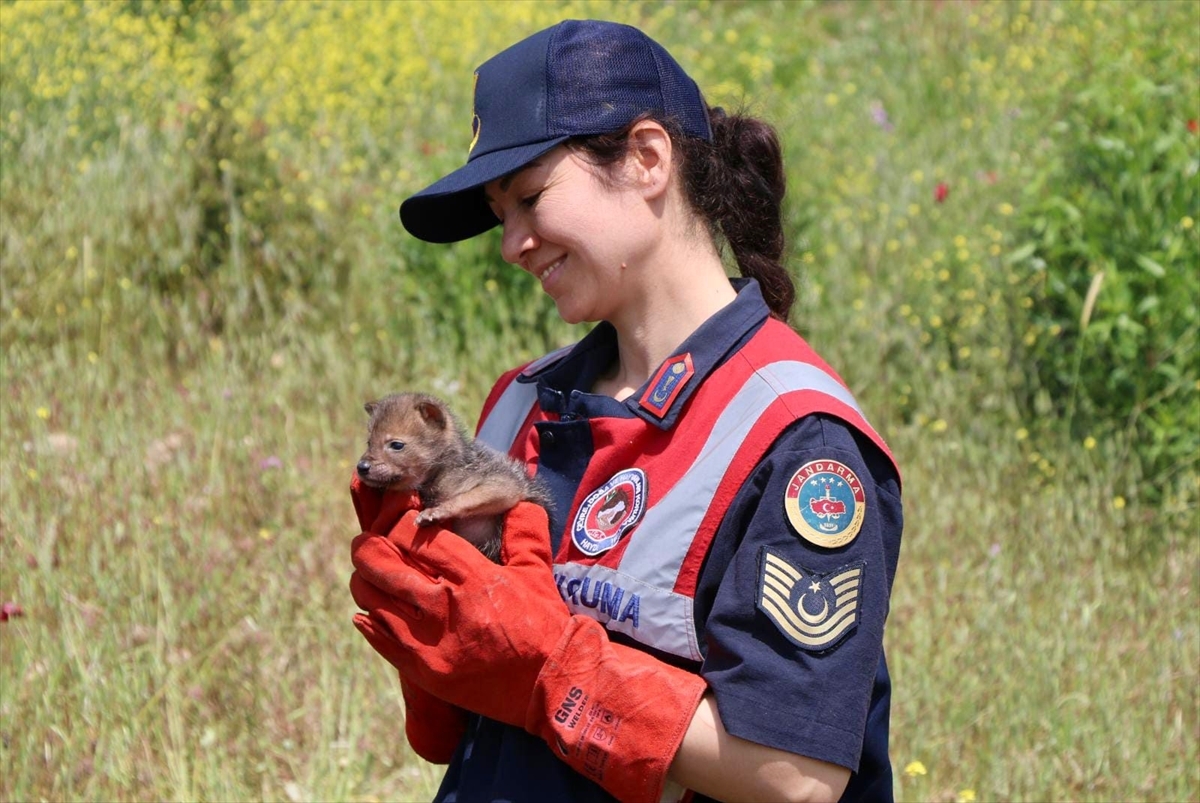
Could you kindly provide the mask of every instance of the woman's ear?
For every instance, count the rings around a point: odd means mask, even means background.
[[[654,200],[666,193],[670,183],[673,160],[673,149],[670,136],[660,124],[652,120],[644,120],[635,124],[629,134],[628,167],[636,185],[647,200]]]

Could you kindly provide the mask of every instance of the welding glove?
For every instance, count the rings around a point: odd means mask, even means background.
[[[416,528],[413,513],[406,513],[386,538],[364,533],[353,542],[351,592],[364,613],[355,616],[355,624],[372,645],[410,680],[443,699],[489,718],[522,728],[544,740],[563,761],[623,801],[656,801],[661,796],[668,770],[706,687],[701,677],[661,662],[640,650],[610,642],[602,624],[586,616],[571,614],[560,597],[552,573],[546,512],[533,503],[521,503],[505,517],[500,566],[490,561],[459,536],[435,526]]]
[[[406,679],[403,673],[399,673],[402,695],[405,705],[405,735],[414,752],[431,763],[448,764],[466,731],[468,712],[442,700]],[[364,484],[356,474],[351,481],[351,495],[362,533],[388,533],[405,512],[420,509],[420,499],[416,493],[385,492]]]

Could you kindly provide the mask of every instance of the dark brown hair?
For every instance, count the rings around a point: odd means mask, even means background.
[[[672,121],[645,114],[620,131],[572,140],[567,144],[597,166],[610,167],[626,154],[630,130],[640,121],[651,118],[663,126],[670,135],[680,167],[679,174],[685,199],[716,241],[728,244],[742,276],[758,280],[766,303],[774,316],[786,322],[796,294],[791,276],[782,264],[785,242],[782,223],[782,204],[786,187],[780,142],[774,128],[760,119],[738,114],[726,115],[720,107],[709,108],[713,137],[711,142],[686,135]]]

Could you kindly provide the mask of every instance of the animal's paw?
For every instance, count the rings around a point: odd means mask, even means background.
[[[414,519],[415,524],[419,527],[423,527],[438,523],[442,518],[436,509],[422,510]]]

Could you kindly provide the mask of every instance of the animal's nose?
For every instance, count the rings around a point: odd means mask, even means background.
[[[367,460],[363,459],[357,465],[357,471],[360,476],[365,478],[369,473],[372,464]]]

